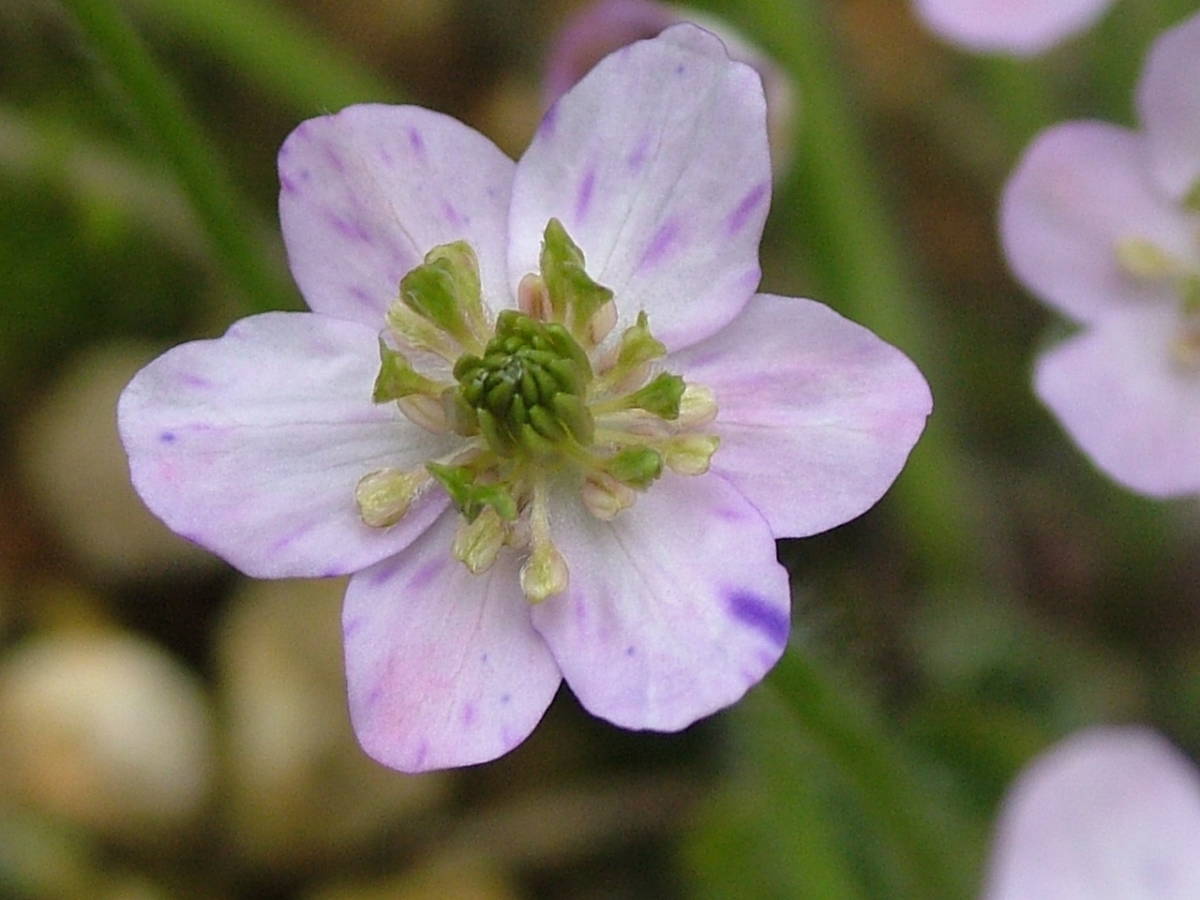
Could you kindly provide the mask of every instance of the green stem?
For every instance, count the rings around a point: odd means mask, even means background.
[[[953,427],[955,372],[938,357],[938,346],[952,347],[954,342],[940,341],[940,326],[915,287],[905,261],[911,252],[900,238],[886,208],[837,55],[837,46],[818,0],[767,0],[728,11],[750,18],[750,31],[759,36],[798,85],[802,120],[798,128],[797,166],[791,183],[774,205],[776,220],[808,245],[815,275],[834,305],[913,357],[931,383],[935,399],[935,411],[904,472],[890,493],[907,539],[924,564],[926,575],[958,578],[981,569],[985,561],[978,512],[986,505],[976,499]]]
[[[768,679],[815,746],[837,767],[855,789],[861,805],[884,830],[909,882],[904,896],[936,898],[944,900],[971,896],[975,885],[972,853],[963,854],[964,834],[936,793],[925,786],[909,765],[908,757],[864,702],[843,686],[843,680],[821,670],[807,647],[788,649]]]
[[[400,101],[398,88],[365,69],[350,55],[331,45],[284,6],[252,0],[132,0],[133,5],[143,16],[183,35],[192,45],[205,48],[242,75],[253,80],[304,114],[321,113],[361,101]]]
[[[188,114],[179,93],[118,9],[106,0],[63,0],[65,6],[72,12],[94,50],[109,67],[128,96],[187,197],[228,275],[240,287],[248,307],[255,311],[295,306],[295,301],[282,276],[252,236],[258,218],[242,204],[225,175],[216,150]]]

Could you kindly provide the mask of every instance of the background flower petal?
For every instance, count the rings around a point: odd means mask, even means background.
[[[675,731],[736,701],[772,667],[786,645],[789,629],[789,592],[786,571],[776,561],[774,540],[760,514],[720,476],[685,477],[666,474],[611,522],[599,522],[583,509],[574,495],[559,495],[552,516],[553,537],[571,569],[568,592],[533,607],[533,622],[550,647],[570,687],[588,711],[623,727]]]
[[[1145,728],[1094,728],[1071,737],[1044,754],[1023,772],[1007,798],[997,834],[985,900],[1184,900],[1195,897],[1200,880],[1200,772],[1164,738]]]
[[[1143,137],[1106,123],[1081,121],[1062,124],[1042,133],[1028,149],[1006,186],[1001,203],[1000,227],[1003,246],[1013,272],[1032,292],[1077,320],[1090,321],[1112,309],[1174,298],[1168,280],[1152,284],[1132,278],[1119,266],[1115,250],[1117,242],[1133,238],[1149,241],[1167,253],[1189,262],[1200,261],[1193,234],[1200,221],[1179,211],[1156,187],[1145,164]]]
[[[543,230],[550,217],[558,217],[585,254],[589,275],[614,291],[621,322],[631,322],[639,310],[647,310],[654,334],[674,349],[707,337],[737,314],[759,282],[758,245],[770,198],[771,174],[765,127],[765,105],[759,76],[750,67],[731,61],[719,39],[692,25],[679,25],[665,31],[658,39],[634,43],[609,56],[552,107],[518,166],[513,191],[509,269],[511,284],[537,268]]]
[[[1200,483],[1200,372],[1183,369],[1173,362],[1172,346],[1179,337],[1180,319],[1173,309],[1142,309],[1113,314],[1044,354],[1037,362],[1034,383],[1036,393],[1095,464],[1120,483],[1143,493],[1162,497],[1199,491]]]
[[[411,772],[485,762],[510,751],[535,728],[562,680],[548,648],[530,624],[528,604],[519,588],[519,557],[505,550],[486,574],[475,576],[449,552],[460,518],[449,512],[404,552],[354,576],[346,593],[343,620],[351,718],[366,753],[385,765]]]
[[[397,296],[399,281],[433,246],[462,239],[471,243],[479,259],[485,296],[494,307],[510,306],[505,274],[506,223],[513,163],[485,137],[448,116],[417,107],[364,104],[302,123],[288,136],[279,153],[281,223],[291,270],[309,306],[315,311],[382,327],[387,306]]]
[[[1155,42],[1144,67],[1137,91],[1138,112],[1146,131],[1147,145],[1154,173],[1165,190],[1174,198],[1181,199],[1200,186],[1200,93],[1196,90],[1200,81],[1200,13],[1160,36]]]
[[[1020,55],[1032,55],[1042,52],[1067,37],[1090,26],[1110,4],[1112,0],[914,0],[916,12],[929,28],[947,41],[977,52],[996,52]]]
[[[715,390],[719,409],[715,429],[722,441],[711,465],[760,510],[777,537],[804,537],[838,525],[868,510],[893,483],[920,434],[933,401],[922,374],[905,355],[864,328],[811,300],[757,294],[737,319],[713,337],[666,360],[665,367]]]
[[[370,394],[378,366],[376,331],[356,323],[305,313],[269,313],[237,321],[220,339],[190,342],[172,349],[139,372],[120,397],[118,417],[135,487],[145,502],[170,528],[220,555],[245,573],[257,577],[324,576],[353,572],[405,547],[447,504],[441,491],[431,491],[417,502],[406,518],[391,529],[370,529],[360,521],[354,495],[356,482],[368,472],[390,466],[411,467],[448,450],[446,442],[409,423],[393,405],[373,405]]]

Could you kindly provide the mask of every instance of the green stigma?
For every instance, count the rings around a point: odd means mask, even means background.
[[[375,403],[395,402],[404,415],[427,430],[461,437],[457,450],[411,471],[381,470],[364,476],[355,494],[363,521],[373,527],[389,527],[399,521],[423,490],[442,489],[463,518],[452,552],[473,573],[485,572],[506,547],[525,556],[520,585],[530,602],[541,602],[567,589],[568,565],[552,542],[549,491],[573,486],[586,510],[605,521],[622,513],[668,469],[681,475],[703,475],[719,445],[717,436],[700,431],[717,415],[713,391],[655,367],[668,350],[652,335],[646,313],[606,344],[618,317],[612,293],[587,275],[584,256],[557,219],[546,226],[537,272],[525,275],[518,292],[518,309],[505,309],[492,320],[483,301],[477,259],[464,241],[436,247],[403,278],[380,342],[381,367],[373,389]],[[412,363],[421,356],[440,356],[450,369],[448,377]]]

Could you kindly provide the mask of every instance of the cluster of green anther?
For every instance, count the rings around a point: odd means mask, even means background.
[[[594,423],[585,399],[593,376],[587,355],[562,324],[538,321],[515,310],[506,310],[497,317],[495,334],[485,348],[482,357],[471,354],[460,357],[452,371],[459,385],[451,413],[454,429],[464,434],[481,434],[494,452],[505,458],[520,455],[547,456],[569,444],[586,447],[592,442]]]

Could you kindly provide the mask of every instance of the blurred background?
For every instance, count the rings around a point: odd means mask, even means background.
[[[1194,756],[1200,752],[1200,505],[1141,500],[1097,473],[1030,393],[1031,359],[1066,329],[1008,276],[994,229],[998,190],[1030,137],[1058,119],[1096,117],[1132,125],[1131,90],[1152,37],[1198,7],[1194,0],[1121,0],[1093,30],[1032,61],[971,57],[936,42],[898,0],[705,0],[696,7],[727,22],[770,57],[792,92],[793,120],[776,131],[778,178],[763,248],[764,290],[817,298],[875,330],[918,362],[935,392],[935,414],[902,479],[872,512],[823,536],[779,545],[795,589],[791,659],[740,704],[677,735],[629,734],[588,717],[564,688],[534,736],[502,761],[471,769],[411,778],[379,767],[361,753],[346,721],[339,624],[341,581],[254,583],[161,527],[134,496],[115,429],[115,398],[135,371],[174,342],[215,335],[253,309],[302,307],[284,263],[276,216],[275,151],[298,121],[357,101],[412,102],[457,116],[519,156],[541,116],[543,67],[558,30],[584,4],[567,0],[123,0],[118,4],[172,80],[205,137],[211,176],[230,186],[233,253],[218,250],[146,119],[63,6],[52,0],[0,0],[0,666],[0,898],[283,898],[934,897],[912,862],[925,852],[953,870],[943,896],[971,896],[979,884],[995,809],[1016,771],[1050,742],[1088,723],[1136,721],[1153,725]],[[922,820],[939,841],[914,849],[903,816]],[[922,806],[897,815],[905,791]]]

